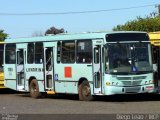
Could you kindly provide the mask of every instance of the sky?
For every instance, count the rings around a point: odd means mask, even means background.
[[[144,17],[148,15],[153,12],[157,12],[156,4],[160,4],[160,0],[0,0],[0,29],[4,30],[5,33],[9,34],[9,38],[30,37],[36,34],[45,33],[46,30],[53,26],[57,28],[62,28],[69,33],[91,32],[102,31],[110,31],[116,26],[120,24],[124,24],[128,21],[133,20],[137,18],[137,16]],[[74,14],[54,14],[46,15],[48,14],[34,15],[25,15],[23,14],[43,13],[56,13],[73,12],[96,11],[100,10],[107,10],[100,12],[84,13]],[[122,8],[131,8],[133,7],[138,7],[131,9],[120,9]],[[21,14],[23,15],[12,15],[14,14]],[[147,6],[143,8],[139,6]],[[120,10],[112,10],[114,9],[118,9]],[[11,15],[6,15],[6,13],[9,14]],[[148,6],[145,5],[152,5]]]

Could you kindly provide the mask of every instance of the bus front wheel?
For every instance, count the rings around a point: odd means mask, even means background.
[[[91,91],[89,83],[87,80],[85,80],[79,85],[78,90],[79,96],[79,100],[85,101],[89,101],[93,100],[93,96],[91,95]]]
[[[33,79],[30,83],[29,87],[30,95],[31,97],[35,98],[39,98],[40,96],[39,87],[38,83],[36,79]]]

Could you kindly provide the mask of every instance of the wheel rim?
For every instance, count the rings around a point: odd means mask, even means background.
[[[91,92],[90,93],[90,88],[88,86],[84,86],[82,92],[84,96],[89,96]]]
[[[31,92],[34,94],[36,91],[37,93],[37,89],[35,84],[32,84],[31,88]]]

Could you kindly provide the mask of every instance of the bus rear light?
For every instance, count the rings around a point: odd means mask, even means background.
[[[146,86],[146,89],[149,90],[153,90],[153,86]]]

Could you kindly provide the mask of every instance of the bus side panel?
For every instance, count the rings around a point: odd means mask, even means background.
[[[56,80],[55,85],[55,91],[58,93],[78,93],[78,82],[80,78],[84,78],[89,81],[92,81],[93,80],[92,75],[92,65],[88,67],[87,64],[59,64],[55,65],[55,75],[59,77],[54,80]]]
[[[24,84],[26,84],[25,88],[28,92],[29,90],[29,85],[28,82],[29,84],[28,80],[31,78],[29,77],[35,77],[38,82],[40,92],[44,92],[44,77],[43,68],[43,64],[27,64],[26,66],[25,64],[25,69],[26,73],[25,71],[26,75],[26,83]]]
[[[4,75],[5,82],[4,83],[5,87],[6,87],[16,90],[16,68],[15,64],[5,64],[4,69],[5,74]]]

